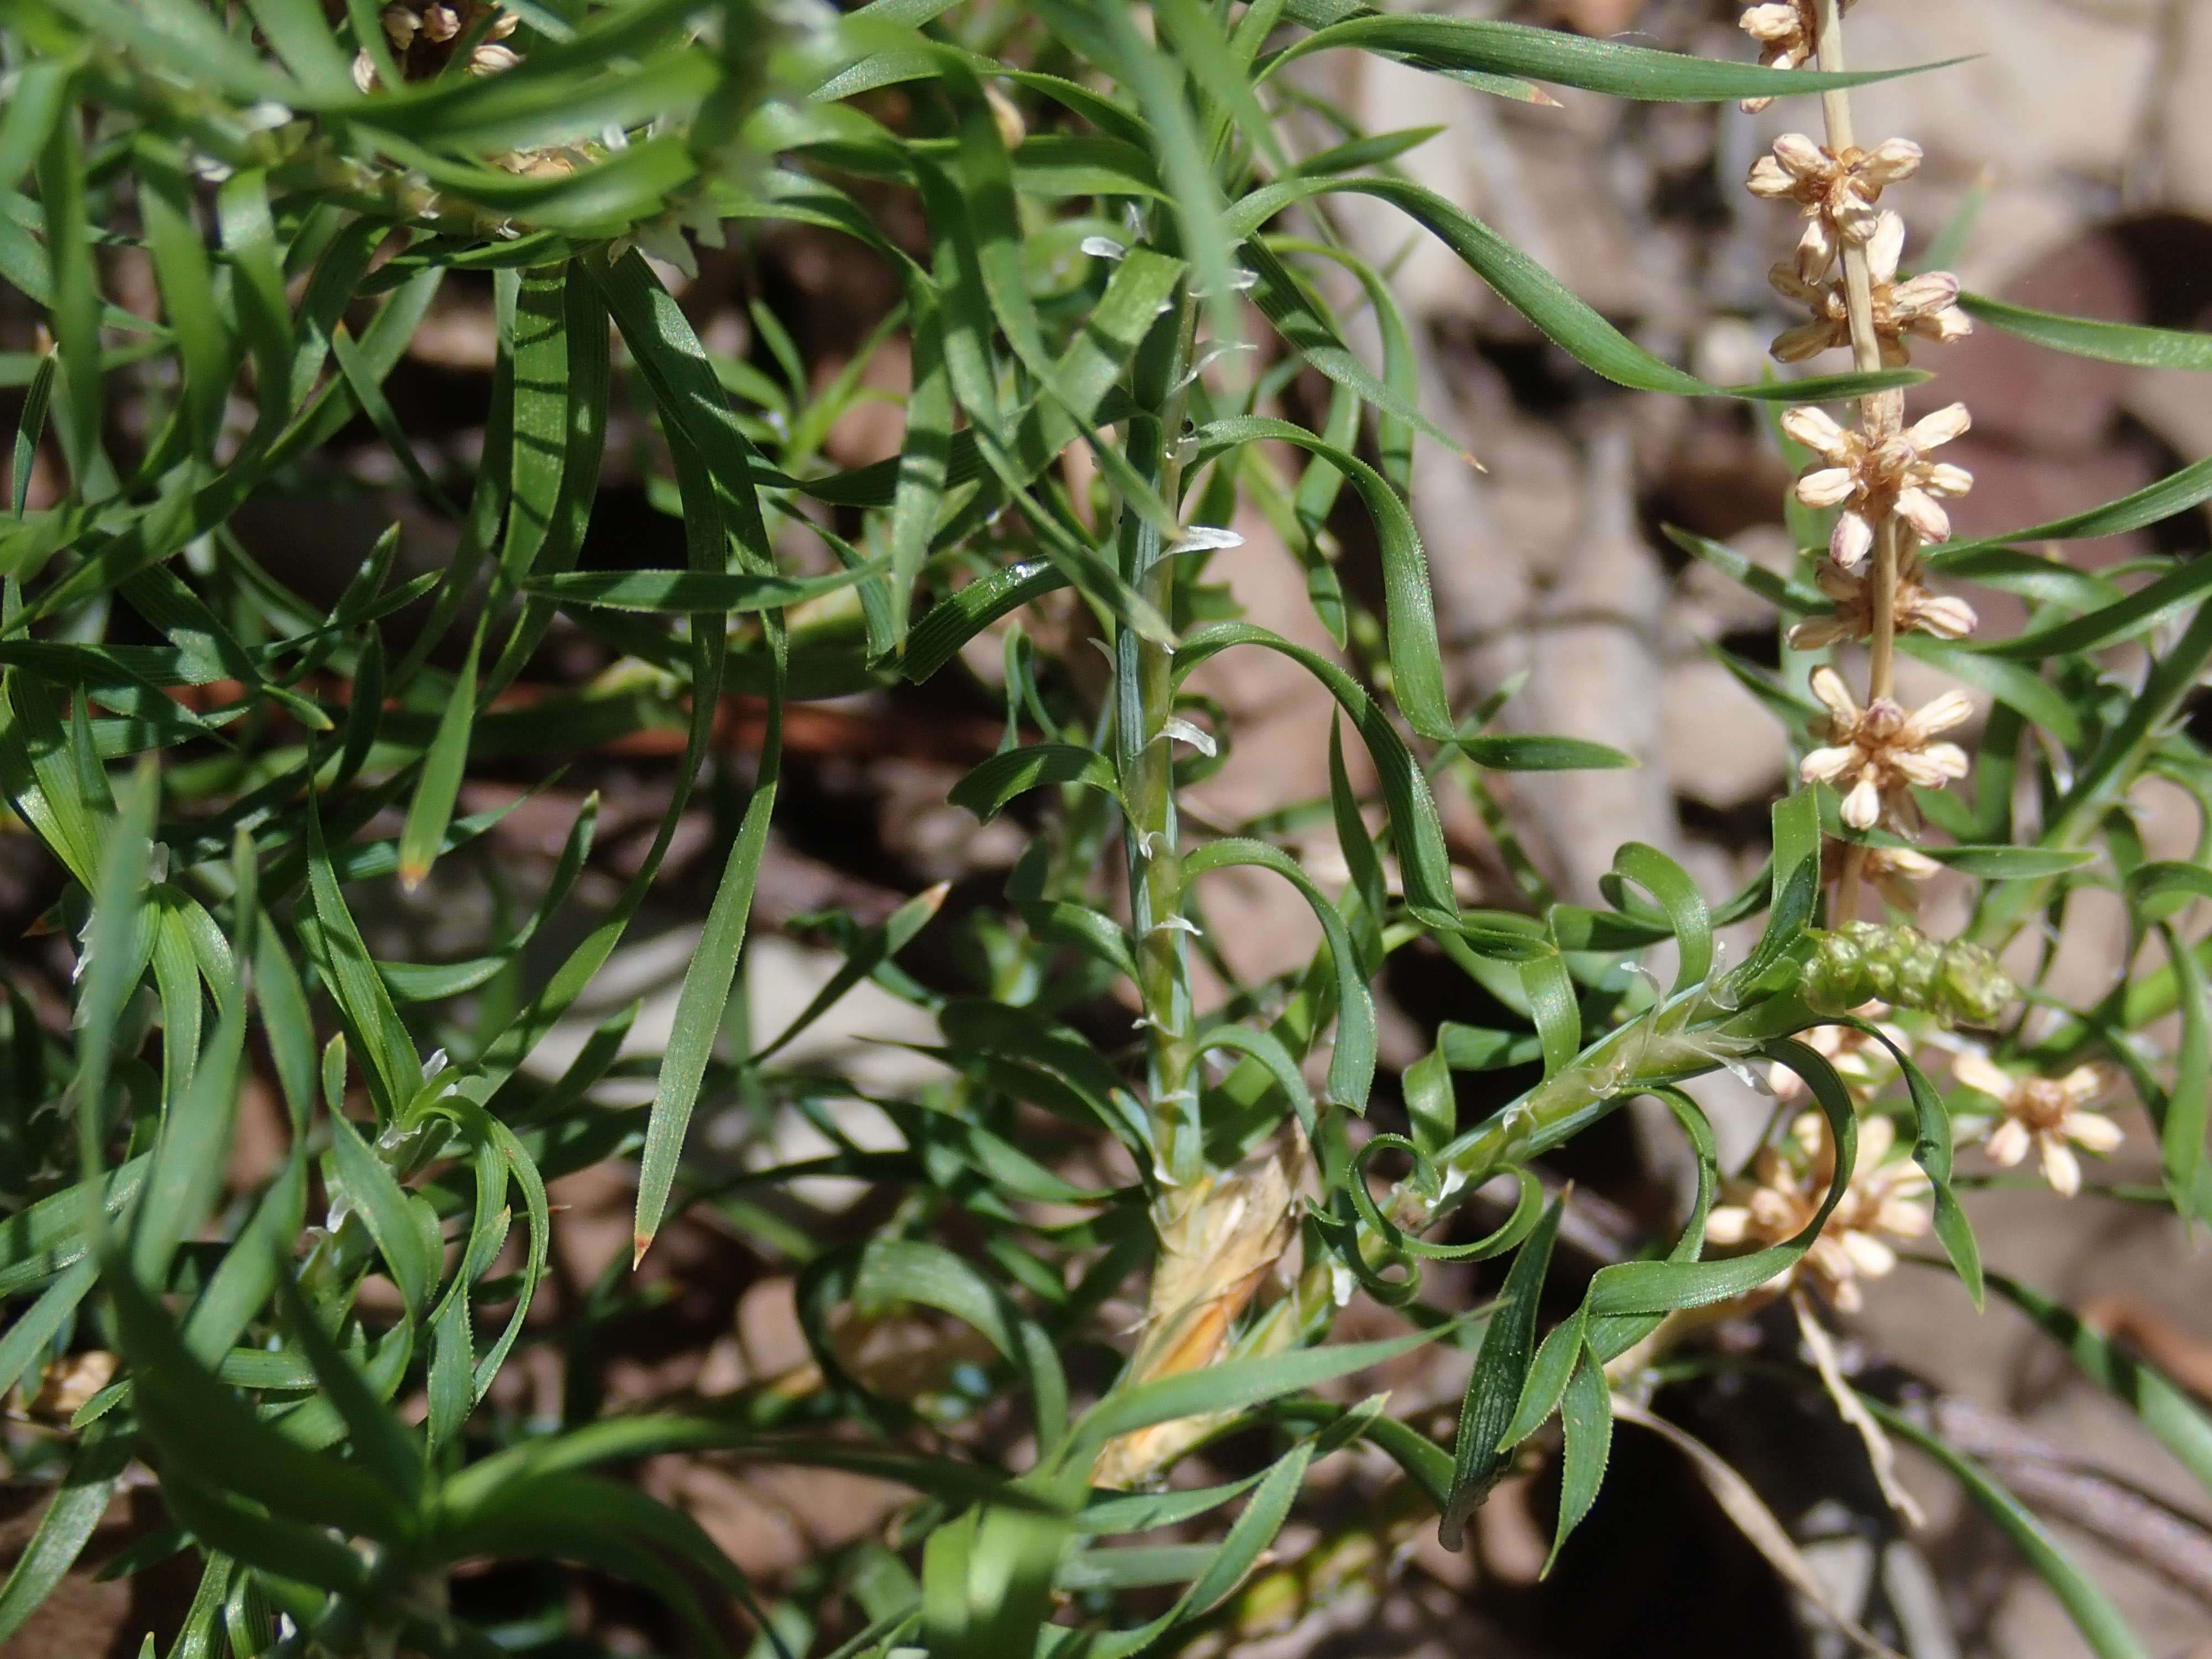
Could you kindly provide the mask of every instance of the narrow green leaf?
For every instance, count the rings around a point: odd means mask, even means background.
[[[381,1483],[357,1467],[305,1449],[265,1423],[190,1354],[162,1309],[127,1276],[110,1271],[104,1279],[115,1304],[125,1355],[131,1362],[134,1406],[142,1428],[160,1452],[165,1474],[174,1473],[263,1504],[276,1515],[385,1540],[398,1539],[405,1528],[402,1512]]]
[[[1223,623],[1193,631],[1175,653],[1174,665],[1178,682],[1213,655],[1236,646],[1256,645],[1296,661],[1326,688],[1359,732],[1376,769],[1389,811],[1393,842],[1398,854],[1408,907],[1417,917],[1437,926],[1457,926],[1458,910],[1437,808],[1425,772],[1415,762],[1396,727],[1362,686],[1335,663],[1251,623]]]
[[[2058,1599],[2098,1659],[2150,1659],[2149,1652],[2120,1613],[2021,1503],[1975,1462],[1905,1414],[1862,1394],[1863,1404],[1885,1429],[1917,1448],[1946,1468],[2010,1540]]]
[[[399,877],[403,888],[412,892],[427,877],[447,834],[465,771],[471,733],[476,713],[477,665],[483,637],[482,623],[472,637],[465,657],[447,693],[433,741],[426,753],[399,839]]]
[[[1415,184],[1390,179],[1288,179],[1260,188],[1234,205],[1226,219],[1231,235],[1246,239],[1283,210],[1316,195],[1340,193],[1364,194],[1393,204],[1436,235],[1489,286],[1541,331],[1595,373],[1624,386],[1684,395],[1703,395],[1718,391],[1697,377],[1662,362],[1631,341],[1518,248],[1448,200]]]
[[[1393,695],[1417,732],[1437,740],[1451,740],[1455,730],[1447,696],[1426,556],[1407,508],[1380,472],[1358,458],[1286,422],[1248,417],[1213,422],[1198,432],[1200,456],[1239,444],[1268,439],[1293,444],[1316,454],[1350,479],[1375,524],[1382,559]]]
[[[2062,1346],[2081,1372],[2124,1402],[2209,1493],[2212,1493],[2212,1418],[2164,1374],[2134,1356],[2059,1303],[2033,1288],[2001,1274],[1990,1273],[1987,1282],[2000,1296],[2017,1307]]]
[[[690,571],[572,572],[531,577],[521,582],[522,590],[562,603],[631,611],[674,613],[754,612],[797,605],[855,585],[885,571],[888,562],[879,560],[820,576],[807,578]]]
[[[1062,1451],[1063,1464],[1085,1466],[1108,1440],[1156,1423],[1237,1410],[1321,1384],[1387,1361],[1435,1338],[1437,1329],[1383,1340],[1290,1352],[1261,1358],[1227,1360],[1200,1371],[1179,1374],[1110,1394],[1081,1418]]]
[[[42,436],[58,368],[58,356],[50,351],[41,355],[27,386],[15,430],[12,452],[10,505],[12,515],[20,521],[25,514],[37,450]]]
[[[2212,1118],[2212,981],[2197,952],[2181,940],[2172,927],[2161,922],[2158,931],[2174,972],[2182,1027],[2181,1041],[2175,1059],[2175,1077],[2160,1128],[2161,1168],[2176,1209],[2184,1215],[2196,1214],[2197,1177],[2203,1163],[2208,1118]]]
[[[1462,444],[1419,408],[1415,388],[1378,377],[1345,343],[1326,307],[1313,297],[1265,239],[1254,236],[1244,241],[1243,256],[1257,278],[1250,297],[1277,332],[1317,372],[1392,420],[1425,434],[1452,453],[1472,461]]]
[[[1682,867],[1656,848],[1634,842],[1623,846],[1616,854],[1613,872],[1650,894],[1665,912],[1680,951],[1680,963],[1674,988],[1677,994],[1705,980],[1715,958],[1710,911],[1694,881]]]
[[[15,70],[16,77],[6,108],[0,112],[0,190],[15,191],[35,162],[65,108],[69,84],[78,66],[69,59],[30,58]]]
[[[323,1326],[288,1271],[278,1275],[287,1329],[309,1362],[323,1395],[345,1422],[349,1446],[359,1465],[382,1481],[399,1504],[411,1510],[422,1496],[425,1473],[422,1449]]]
[[[1920,635],[1907,635],[1899,641],[1899,648],[1908,654],[1994,696],[2071,747],[2083,744],[2087,735],[2081,714],[2069,700],[2033,670],[2021,664]]]
[[[1954,1139],[1951,1120],[1944,1098],[1912,1058],[1908,1046],[1895,1043],[1874,1024],[1851,1018],[1849,1024],[1877,1040],[1898,1064],[1907,1082],[1916,1120],[1915,1159],[1929,1177],[1934,1194],[1934,1230],[1978,1312],[1984,1304],[1984,1273],[1977,1241],[1952,1184]]]
[[[1448,1551],[1462,1549],[1467,1521],[1510,1468],[1510,1453],[1500,1448],[1501,1438],[1522,1397],[1534,1354],[1535,1327],[1544,1282],[1564,1209],[1564,1200],[1554,1200],[1521,1248],[1483,1334],[1460,1414],[1451,1488],[1439,1522],[1438,1540]]]
[[[660,1224],[674,1181],[686,1129],[719,1032],[742,948],[776,793],[772,775],[756,788],[735,837],[697,948],[686,970],[657,1085],[641,1162],[634,1238],[634,1260],[641,1260]]]
[[[49,1285],[31,1306],[20,1311],[0,1340],[0,1394],[13,1389],[41,1355],[65,1321],[71,1317],[98,1276],[96,1265],[88,1255]],[[26,1393],[36,1394],[35,1386]]]
[[[1338,1030],[1327,1078],[1330,1099],[1358,1113],[1365,1110],[1376,1067],[1378,1042],[1376,1011],[1357,946],[1342,915],[1296,860],[1279,848],[1251,839],[1229,838],[1206,843],[1185,856],[1182,867],[1188,880],[1228,865],[1264,867],[1291,882],[1307,901],[1323,929],[1331,959],[1336,990]]]
[[[396,1113],[411,1098],[421,1080],[421,1063],[412,1039],[391,1002],[339,890],[323,838],[319,812],[311,802],[307,811],[309,878],[314,908],[314,953],[355,1043],[367,1060],[368,1077],[383,1116]]]
[[[960,647],[994,622],[1047,593],[1071,586],[1066,573],[1044,561],[1029,561],[1000,568],[958,589],[935,604],[912,626],[900,662],[900,672],[913,684],[926,681],[957,655]]]
[[[1827,1121],[1836,1144],[1835,1172],[1820,1206],[1800,1232],[1782,1243],[1719,1261],[1630,1261],[1605,1267],[1595,1276],[1586,1305],[1592,1316],[1662,1313],[1681,1308],[1710,1306],[1769,1283],[1802,1258],[1845,1194],[1857,1156],[1858,1121],[1850,1097],[1828,1061],[1802,1042],[1786,1040],[1768,1045],[1764,1052],[1803,1078]]]
[[[2056,604],[2085,613],[2118,602],[2127,594],[2106,577],[2077,569],[2060,558],[2009,548],[1995,547],[1966,550],[1944,557],[1940,568],[1948,579],[1985,586],[2039,603]]]
[[[1601,1489],[1609,1457],[1613,1420],[1610,1392],[1603,1366],[1586,1347],[1580,1356],[1563,1398],[1561,1408],[1565,1442],[1562,1487],[1554,1539],[1542,1572],[1547,1577],[1571,1534],[1587,1516]]]
[[[2198,604],[2212,588],[2212,569],[2206,569],[2207,560],[2193,559],[2126,597],[2069,622],[2039,629],[2014,638],[1973,647],[1984,656],[2034,661],[2067,653],[2098,650],[2135,638]],[[1945,574],[1954,574],[1947,562]]]
[[[1339,47],[1400,53],[1423,65],[1521,76],[1632,99],[1657,101],[1718,101],[1836,90],[1949,66],[1948,62],[1905,70],[1831,73],[1803,70],[1785,70],[1672,53],[1516,23],[1420,15],[1356,16],[1318,30],[1279,53],[1268,64],[1271,71],[1311,53]]]
[[[183,1346],[205,1366],[220,1363],[274,1292],[283,1255],[295,1245],[305,1216],[307,1166],[306,1153],[295,1141],[295,1150],[281,1173],[263,1194],[251,1219],[235,1235],[230,1247],[180,1328]]]
[[[322,7],[312,0],[249,0],[249,7],[263,36],[294,76],[321,99],[346,100],[356,94],[347,60],[337,44]]]
[[[2017,306],[1966,292],[1960,296],[1960,307],[1976,319],[2031,342],[2072,355],[2141,367],[2212,371],[2212,333],[2162,329],[2060,315]]]
[[[185,410],[191,431],[194,452],[204,459],[212,457],[231,377],[231,350],[216,299],[215,289],[180,155],[150,135],[142,135],[136,146],[140,205],[167,320],[175,335],[185,381]]]
[[[1917,849],[1944,866],[1984,880],[2040,879],[2063,873],[2096,863],[2103,854],[2094,849],[2069,849],[1996,845],[1928,846]]]
[[[1024,792],[1054,785],[1083,784],[1118,796],[1118,784],[1110,758],[1099,751],[1067,744],[1048,743],[1026,745],[994,756],[974,768],[954,786],[948,797],[951,802],[988,820]]]
[[[405,1194],[382,1158],[364,1142],[348,1119],[334,1111],[330,1119],[331,1142],[326,1180],[341,1189],[375,1243],[412,1316],[420,1318],[437,1289],[442,1265],[434,1234],[427,1237]]]
[[[1876,392],[1901,389],[1923,384],[1935,378],[1931,371],[1899,368],[1757,382],[1717,388],[1720,394],[1755,402],[1800,404],[1852,400]]]
[[[1632,757],[1605,744],[1574,738],[1538,734],[1474,734],[1454,736],[1452,743],[1483,768],[1503,771],[1556,771],[1631,769],[1641,764]]]
[[[99,447],[102,416],[101,355],[99,335],[101,305],[86,195],[85,164],[78,113],[71,108],[52,126],[37,166],[40,195],[47,216],[48,309],[60,371],[58,436],[77,494],[94,497],[108,472]]]
[[[1547,1078],[1553,1077],[1573,1061],[1582,1045],[1582,1020],[1573,983],[1565,960],[1554,952],[1528,957],[1517,963],[1517,974],[1539,1032]]]
[[[70,1461],[68,1471],[42,1513],[37,1528],[0,1587],[0,1643],[15,1636],[70,1570],[105,1516],[135,1447],[130,1425],[120,1419],[104,1419],[88,1429]]]
[[[1929,568],[1943,574],[1951,560],[1970,552],[2019,543],[2097,538],[2140,530],[2212,500],[2212,457],[2208,457],[2130,495],[2079,514],[1990,537],[1947,543],[1929,550]]]

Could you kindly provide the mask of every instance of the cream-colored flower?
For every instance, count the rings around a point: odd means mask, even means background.
[[[1940,500],[1962,496],[1972,489],[1973,477],[1960,466],[1928,459],[1929,453],[1967,431],[1971,417],[1964,403],[1936,410],[1894,436],[1879,440],[1860,431],[1844,428],[1816,406],[1795,407],[1785,413],[1781,423],[1790,436],[1814,453],[1822,464],[1804,472],[1796,485],[1796,498],[1808,507],[1843,507],[1830,542],[1830,556],[1845,572],[1856,570],[1873,548],[1877,524],[1894,514],[1921,542],[1948,540],[1951,524]]]
[[[1870,150],[1854,146],[1838,153],[1800,133],[1777,138],[1771,155],[1760,157],[1749,172],[1747,189],[1765,199],[1798,203],[1808,223],[1796,255],[1796,275],[1808,283],[1822,277],[1835,263],[1840,239],[1864,246],[1875,236],[1881,220],[1874,206],[1885,187],[1913,176],[1923,158],[1920,147],[1906,139],[1891,139]]]
[[[1910,362],[1908,336],[1948,344],[1972,333],[1972,321],[1957,303],[1960,287],[1956,276],[1945,272],[1925,272],[1900,283],[1896,278],[1905,236],[1904,223],[1893,212],[1879,214],[1868,248],[1874,326],[1885,366],[1899,367]],[[1810,308],[1813,320],[1785,331],[1771,343],[1771,351],[1781,362],[1798,362],[1851,343],[1847,293],[1840,271],[1824,280],[1802,276],[1795,264],[1787,262],[1773,266],[1768,278],[1777,292]]]
[[[1742,14],[1739,24],[1761,46],[1760,64],[1770,68],[1796,69],[1814,57],[1818,50],[1817,20],[1814,0],[1771,0],[1752,6]],[[1743,100],[1741,107],[1747,112],[1758,113],[1773,102],[1771,96]],[[1838,11],[1847,11],[1855,0],[1841,0]]]
[[[2006,1168],[2019,1164],[2033,1146],[2039,1153],[2045,1177],[2059,1194],[2071,1197],[2081,1189],[2081,1169],[2074,1145],[2102,1155],[2115,1150],[2124,1137],[2118,1125],[2090,1106],[2109,1086],[2103,1073],[2094,1066],[2081,1066],[2060,1079],[2013,1075],[1980,1054],[1970,1051],[1956,1056],[1952,1071],[1957,1081],[1996,1101],[2003,1115],[1989,1134],[1984,1148],[1993,1161]]]
[[[1953,690],[1911,714],[1892,699],[1880,698],[1862,709],[1836,671],[1825,665],[1814,672],[1810,688],[1829,711],[1826,745],[1808,754],[1799,768],[1802,782],[1828,781],[1844,792],[1842,817],[1853,829],[1866,830],[1879,823],[1903,836],[1918,833],[1921,816],[1910,792],[1912,787],[1936,787],[1967,775],[1968,757],[1956,744],[1933,741],[1937,734],[1965,723],[1972,714],[1972,703],[1964,692]]]
[[[1808,617],[1791,627],[1787,638],[1793,650],[1819,650],[1844,640],[1869,641],[1875,632],[1873,574],[1863,567],[1856,572],[1844,570],[1832,560],[1824,560],[1816,573],[1816,583],[1837,605],[1832,615]],[[1892,614],[1896,632],[1923,631],[1945,640],[1959,640],[1972,635],[1978,624],[1978,615],[1965,600],[1951,596],[1937,596],[1926,588],[1918,561],[1910,559],[1899,572],[1893,591]]]
[[[1799,1265],[1808,1277],[1838,1309],[1850,1313],[1863,1306],[1863,1280],[1887,1276],[1896,1267],[1897,1255],[1884,1237],[1914,1239],[1928,1232],[1930,1220],[1929,1178],[1897,1144],[1892,1120],[1877,1115],[1861,1121],[1857,1159],[1844,1196]],[[1730,1202],[1715,1208],[1708,1221],[1707,1239],[1717,1245],[1763,1248],[1784,1243],[1802,1231],[1816,1216],[1836,1170],[1835,1146],[1824,1116],[1808,1112],[1794,1121],[1788,1146],[1763,1148],[1753,1164],[1754,1181],[1731,1183]],[[1771,1282],[1784,1286],[1796,1276],[1790,1271]]]
[[[1826,1059],[1857,1102],[1863,1104],[1881,1091],[1899,1073],[1892,1051],[1879,1038],[1856,1027],[1828,1024],[1799,1033],[1797,1038]],[[1802,1078],[1788,1066],[1777,1061],[1769,1070],[1769,1083],[1778,1100],[1789,1103],[1808,1092]],[[1850,1012],[1876,1025],[1900,1048],[1908,1048],[1910,1040],[1896,1027],[1881,1023],[1891,1012],[1887,1005],[1875,1000]]]

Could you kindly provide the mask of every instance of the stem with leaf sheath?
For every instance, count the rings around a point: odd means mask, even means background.
[[[1124,804],[1133,943],[1147,1027],[1147,1082],[1154,1146],[1163,1179],[1177,1189],[1190,1186],[1205,1173],[1188,945],[1181,922],[1183,878],[1178,848],[1171,742],[1164,729],[1175,706],[1170,649],[1123,625],[1115,640],[1115,757]],[[1182,466],[1176,448],[1187,399],[1187,375],[1199,307],[1187,293],[1152,331],[1133,365],[1132,392],[1139,410],[1126,422],[1126,454],[1133,469],[1170,505],[1177,499]],[[1158,527],[1133,505],[1125,505],[1119,524],[1117,549],[1122,576],[1164,617],[1173,617],[1176,568]]]

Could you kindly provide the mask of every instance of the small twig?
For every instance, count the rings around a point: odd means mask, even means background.
[[[2025,1502],[2048,1516],[2071,1524],[2212,1609],[2212,1531],[2100,1470],[2089,1468],[2016,1421],[1961,1396],[1946,1395],[1935,1401],[1931,1414],[1936,1431],[1957,1449],[1987,1464],[1993,1474]]]

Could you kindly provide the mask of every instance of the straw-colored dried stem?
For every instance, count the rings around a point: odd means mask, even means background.
[[[1893,513],[1877,526],[1872,582],[1873,621],[1868,702],[1894,696],[1895,597],[1901,561],[1901,528]],[[1881,341],[1876,330],[1869,260],[1866,244],[1842,237],[1840,251],[1854,357],[1858,370],[1869,373],[1883,367]],[[1847,67],[1840,18],[1842,0],[1817,0],[1818,62],[1824,72],[1843,73]],[[1897,434],[1903,423],[1902,392],[1876,392],[1861,400],[1861,425],[1870,438],[1878,441]],[[1839,156],[1855,149],[1856,140],[1849,90],[1839,88],[1822,94],[1829,149]],[[1855,845],[1847,854],[1836,893],[1838,920],[1848,921],[1855,916],[1863,865],[1863,852]]]

